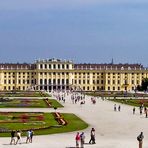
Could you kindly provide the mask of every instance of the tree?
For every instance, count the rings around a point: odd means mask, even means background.
[[[144,78],[142,81],[141,88],[142,86],[142,90],[147,91],[148,85],[148,78]]]
[[[142,81],[141,86],[138,85],[137,88],[137,90],[142,91],[147,91],[148,87],[148,78],[144,78]]]

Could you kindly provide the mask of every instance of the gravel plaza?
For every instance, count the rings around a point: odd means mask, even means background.
[[[142,130],[144,134],[143,148],[148,148],[148,130],[147,126],[148,124],[148,120],[144,114],[140,116],[139,112],[139,108],[136,108],[136,112],[134,116],[132,112],[133,107],[131,106],[120,104],[122,110],[119,112],[113,110],[115,102],[105,100],[104,102],[101,98],[97,98],[96,104],[92,104],[90,96],[86,96],[85,103],[84,105],[80,105],[80,103],[76,104],[71,103],[70,95],[66,97],[65,103],[61,103],[65,106],[56,110],[59,112],[68,113],[73,113],[75,114],[89,124],[88,128],[78,132],[85,132],[85,143],[84,147],[87,148],[134,148],[138,147],[137,135],[138,136]],[[33,143],[27,144],[25,142],[27,137],[22,137],[22,143],[15,145],[10,145],[10,137],[4,138],[0,138],[0,148],[42,148],[75,148],[75,136],[77,131],[73,132],[60,134],[47,135],[39,136],[34,136]],[[17,108],[1,108],[0,111],[26,111],[35,112],[39,111],[46,112],[54,112],[54,109],[44,108],[39,110],[38,108],[29,109]],[[96,144],[88,144],[90,137],[90,131],[92,127],[96,129]],[[116,103],[117,107],[119,104]]]

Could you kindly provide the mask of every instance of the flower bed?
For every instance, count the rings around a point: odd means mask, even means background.
[[[54,112],[53,114],[54,116],[56,121],[61,125],[67,125],[68,123],[62,116],[59,112]]]

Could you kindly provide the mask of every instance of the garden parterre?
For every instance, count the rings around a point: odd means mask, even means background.
[[[27,98],[1,98],[0,101],[0,108],[10,107],[15,108],[49,108],[47,107],[51,108],[58,107],[63,107],[62,105],[55,100],[53,99],[47,99],[49,98],[41,99],[29,98],[25,97]]]

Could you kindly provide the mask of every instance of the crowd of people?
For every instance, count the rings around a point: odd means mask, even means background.
[[[11,132],[11,138],[10,145],[14,144],[15,145],[19,143],[20,145],[22,142],[22,131],[18,130],[17,131],[13,130]],[[26,141],[24,142],[28,143],[32,143],[34,133],[32,129],[31,129],[27,131],[26,134]]]
[[[57,91],[53,91],[52,94],[58,101],[65,103],[68,95],[70,99],[72,104],[78,104],[82,105],[85,104],[85,100],[86,98],[85,94],[84,94],[80,92],[75,92],[68,90],[69,91],[65,91],[55,90]],[[86,141],[86,136],[84,132],[80,133],[78,131],[75,137],[76,144],[76,148],[84,148],[84,146],[86,143],[88,144],[96,144],[95,135],[95,130],[93,127],[90,132],[90,141],[89,139],[88,143]],[[22,142],[22,137],[21,139],[22,132],[18,130],[18,131],[11,130],[11,139],[10,144],[15,144],[15,145],[19,143],[21,144]],[[33,130],[28,130],[26,133],[26,139],[25,143],[32,143],[33,134]],[[144,112],[146,119],[147,117],[148,109],[143,105],[145,104],[141,104],[139,107],[139,112],[141,116]],[[137,138],[137,139],[139,142],[139,148],[142,148],[142,143],[144,136],[142,131],[141,133]],[[116,111],[120,112],[121,110],[121,104],[114,104],[113,110],[116,112]],[[97,100],[97,98],[95,97],[90,97],[90,101],[92,104],[96,104]],[[133,107],[133,114],[135,114],[137,109],[135,108],[137,107]],[[106,99],[102,98],[104,99],[100,98],[104,101]]]
[[[84,144],[86,144],[85,137],[85,136],[84,132],[81,133],[81,135],[78,131],[75,138],[76,144],[76,148],[84,148]],[[96,144],[95,139],[95,130],[96,129],[92,128],[90,133],[90,137],[89,144]]]
[[[72,104],[77,104],[84,105],[85,103],[86,95],[83,93],[79,92],[75,92],[68,90],[69,91],[55,90],[57,91],[52,91],[52,95],[59,101],[65,103],[66,99],[64,99],[68,96],[70,96],[70,97]],[[91,99],[90,99],[92,104],[96,104],[96,97],[91,97]]]

